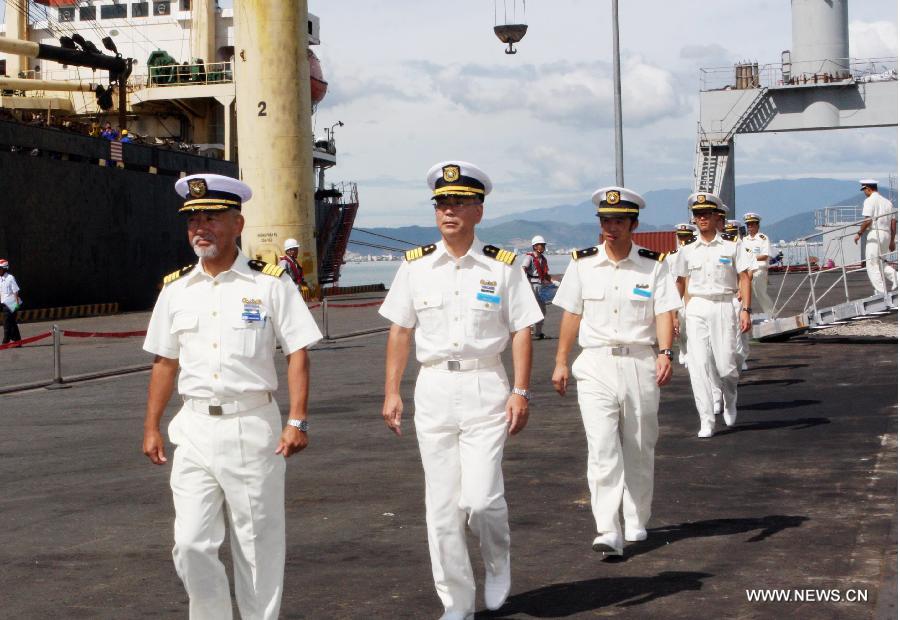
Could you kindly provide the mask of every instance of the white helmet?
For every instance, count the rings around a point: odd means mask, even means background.
[[[542,244],[546,245],[546,242],[544,238],[540,235],[535,235],[531,241],[531,245],[534,246],[538,244]]]
[[[284,252],[290,249],[299,248],[300,246],[297,240],[292,238],[289,238],[284,241]]]

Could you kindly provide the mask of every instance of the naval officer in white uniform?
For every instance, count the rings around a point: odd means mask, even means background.
[[[742,240],[744,247],[749,248],[756,262],[756,268],[752,276],[752,293],[754,301],[765,315],[770,319],[774,318],[774,304],[768,292],[768,276],[769,260],[771,256],[771,247],[769,238],[760,231],[761,216],[754,212],[747,212],[744,216],[747,233]]]
[[[427,532],[435,587],[444,608],[444,620],[460,620],[474,617],[476,588],[465,538],[465,523],[478,536],[486,573],[484,598],[487,609],[499,609],[510,591],[510,539],[501,463],[506,436],[519,432],[527,424],[531,359],[530,326],[544,318],[523,270],[515,265],[515,254],[481,242],[475,235],[475,226],[482,220],[484,199],[491,192],[491,183],[485,172],[465,161],[446,161],[433,166],[426,176],[432,190],[440,242],[408,251],[379,312],[393,323],[388,339],[383,417],[388,427],[400,436],[403,407],[400,383],[415,330],[416,357],[421,366],[416,383],[414,421],[425,475]],[[512,391],[499,356],[511,339],[514,374]]]
[[[739,376],[739,367],[736,353],[737,331],[746,332],[751,328],[751,271],[754,266],[753,256],[737,243],[725,239],[717,232],[721,216],[721,201],[714,194],[699,192],[689,196],[688,204],[699,232],[697,241],[681,249],[675,264],[678,290],[685,301],[685,315],[688,343],[688,367],[696,405],[700,419],[699,438],[711,437],[714,433],[716,405],[715,390],[721,390],[724,402],[723,415],[726,425],[730,426],[736,423],[737,384]],[[739,292],[743,304],[737,317],[732,305],[733,297]]]
[[[632,232],[637,228],[639,211],[646,206],[641,195],[622,187],[611,186],[599,189],[592,195],[600,222],[602,245],[574,252],[553,302],[564,310],[552,381],[559,394],[565,397],[570,377],[567,359],[577,336],[582,351],[572,366],[572,376],[577,382],[578,399],[588,444],[587,475],[596,530],[592,548],[606,555],[621,555],[623,548],[620,509],[624,518],[624,539],[631,542],[647,539],[646,525],[650,516],[653,491],[654,454],[658,433],[659,388],[671,379],[673,324],[672,312],[682,305],[663,255],[632,243]]]
[[[230,526],[237,603],[243,620],[274,620],[279,617],[285,560],[284,459],[307,446],[307,403],[309,368],[306,348],[321,339],[320,332],[292,281],[282,268],[244,257],[236,244],[244,223],[240,206],[251,197],[251,189],[240,180],[205,173],[180,179],[174,188],[186,199],[181,210],[187,214],[188,239],[201,261],[167,276],[149,322],[144,349],[154,354],[144,429],[143,452],[158,466],[168,461],[159,427],[177,375],[179,395],[185,402],[168,427],[169,440],[176,445],[170,478],[175,510],[173,562],[188,594],[191,620],[226,620],[232,618],[232,604],[225,569],[217,554],[225,535],[225,512]],[[287,378],[290,396],[289,418],[285,426],[272,396],[278,385],[274,361],[276,340],[288,358]]]
[[[892,203],[878,192],[877,180],[873,179],[860,179],[861,190],[866,194],[862,214],[864,219],[854,239],[854,243],[858,243],[868,230],[865,248],[866,269],[876,295],[884,294],[887,280],[890,284],[890,291],[897,289],[898,284],[896,270],[884,259],[888,253],[895,251],[896,221],[896,214],[890,215],[894,211]]]

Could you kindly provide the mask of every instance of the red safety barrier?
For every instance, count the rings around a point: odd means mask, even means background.
[[[378,301],[358,304],[344,304],[330,303],[329,301],[328,307],[330,308],[334,307],[339,308],[355,308],[377,306],[379,306],[384,302],[381,300]]]
[[[0,346],[0,350],[18,347],[38,341],[48,337],[52,336],[52,332],[47,332],[38,335],[1,345]]]
[[[78,331],[64,330],[60,333],[64,336],[82,338],[96,337],[105,338],[124,338],[142,336],[146,336],[146,330],[126,332],[84,332]]]
[[[323,304],[319,303],[318,303],[308,306],[308,309],[311,310],[315,309],[321,306]]]

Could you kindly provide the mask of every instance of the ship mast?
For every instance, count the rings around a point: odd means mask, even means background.
[[[243,209],[246,222],[242,237],[243,251],[252,258],[275,262],[282,253],[282,243],[287,238],[296,238],[300,243],[300,257],[306,281],[314,292],[318,292],[312,147],[310,77],[307,56],[308,40],[307,31],[308,17],[306,0],[243,0],[235,3],[235,75],[238,141],[239,147],[238,161],[242,179],[251,186],[255,196]]]

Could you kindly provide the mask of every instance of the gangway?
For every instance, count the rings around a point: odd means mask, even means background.
[[[896,252],[887,252],[879,255],[879,270],[885,293],[872,295],[873,288],[864,263],[846,255],[846,238],[855,235],[862,221],[856,221],[837,228],[829,227],[827,240],[819,242],[826,233],[819,232],[797,240],[796,246],[804,253],[805,265],[795,272],[789,268],[781,274],[781,282],[776,296],[774,317],[754,315],[752,336],[759,340],[783,339],[813,329],[822,328],[843,321],[882,314],[898,308],[898,290],[892,290],[884,272],[885,263],[891,263],[896,270]],[[811,248],[821,248],[823,256],[835,255],[835,260],[820,265],[820,257],[813,255]],[[782,317],[788,308],[797,308],[796,300],[805,298],[801,312]],[[896,219],[898,210],[894,210],[880,217]],[[790,287],[788,281],[795,280]],[[865,238],[858,243],[865,244]]]

